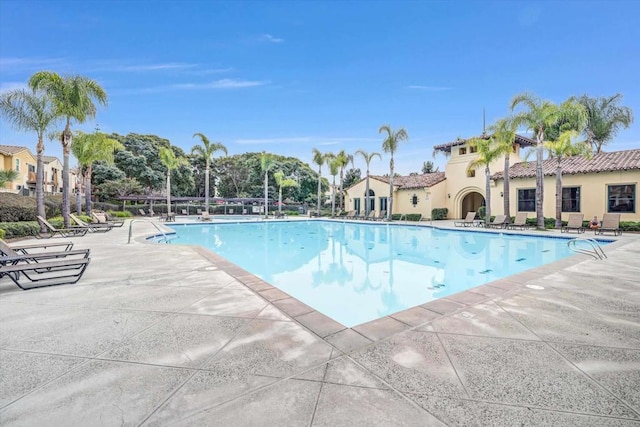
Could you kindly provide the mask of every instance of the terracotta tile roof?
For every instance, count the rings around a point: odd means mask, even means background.
[[[482,134],[481,136],[474,137],[466,139],[458,139],[455,141],[434,146],[434,150],[439,151],[450,153],[452,148],[453,147],[466,144],[468,140],[475,139],[483,138]],[[534,146],[536,145],[536,141],[526,137],[516,134],[515,141],[523,147]],[[486,139],[489,137],[485,135],[484,138]]]
[[[0,145],[0,153],[7,155],[13,155],[25,150],[28,150],[28,148],[19,146],[5,145]]]
[[[439,183],[446,179],[444,171],[411,176],[406,176],[394,177],[393,184],[401,189],[409,189],[430,187]],[[385,176],[376,176],[372,175],[369,177],[389,184],[389,178]]]
[[[580,156],[574,156],[570,158],[566,158],[562,160],[563,175],[576,174],[581,174],[627,170],[640,170],[640,149],[630,150],[596,154],[590,159]],[[509,178],[528,178],[535,177],[536,171],[536,163],[534,159],[533,161],[518,163],[511,166],[509,170]],[[543,163],[543,175],[555,175],[557,160],[556,158],[546,159]],[[501,171],[492,175],[492,179],[503,179],[503,172]]]

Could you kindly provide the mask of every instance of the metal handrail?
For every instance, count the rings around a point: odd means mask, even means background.
[[[152,224],[162,235],[164,238],[164,242],[168,244],[168,238],[164,231],[152,220],[147,220],[135,219],[130,222],[128,236],[128,244],[130,243],[132,235],[132,229],[133,223],[138,222],[144,222]]]
[[[592,238],[576,238],[567,242],[569,249],[577,253],[588,255],[600,260],[608,258],[604,252],[601,246],[598,241]],[[584,242],[588,243],[591,247],[591,249],[580,248],[576,246],[578,242]]]

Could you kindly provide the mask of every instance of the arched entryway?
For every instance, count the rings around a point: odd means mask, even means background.
[[[460,218],[465,218],[468,212],[478,212],[479,208],[485,205],[485,200],[483,196],[479,192],[472,191],[465,195],[462,199],[460,207],[461,211]]]
[[[366,202],[365,203],[366,215],[370,214],[368,213],[375,210],[375,192],[371,189],[369,189],[369,197],[368,202],[369,200],[369,206],[367,210],[366,206]],[[362,194],[364,194],[364,200],[366,201],[367,199],[366,195],[366,191]]]

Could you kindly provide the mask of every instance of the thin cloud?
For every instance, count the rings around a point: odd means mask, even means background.
[[[196,70],[190,71],[191,74],[196,75],[201,75],[218,74],[227,73],[235,70],[231,67],[226,68],[210,69]]]
[[[370,142],[377,141],[377,139],[369,138],[362,138],[344,137],[338,138],[314,136],[302,136],[300,137],[265,138],[247,139],[241,139],[234,141],[238,144],[245,145],[274,144],[279,144],[302,143],[322,146],[335,145],[353,142]]]
[[[135,89],[125,89],[112,91],[111,94],[120,95],[149,94],[185,90],[212,90],[235,89],[254,87],[269,84],[265,81],[258,81],[231,79],[221,79],[210,82],[202,83],[184,83],[160,86]]]
[[[165,71],[182,70],[191,69],[197,67],[197,64],[171,62],[169,63],[145,64],[123,65],[115,65],[100,67],[93,70],[95,71],[127,72],[142,72]]]
[[[18,89],[26,89],[27,85],[23,82],[0,82],[0,93]]]
[[[4,72],[38,69],[45,69],[54,66],[58,66],[63,62],[63,58],[25,58],[5,57],[0,59],[0,69]]]
[[[260,36],[259,40],[261,41],[273,43],[280,43],[284,42],[284,39],[275,37],[269,34],[264,34]]]
[[[419,90],[436,92],[441,91],[448,91],[453,89],[451,87],[433,86],[415,85],[411,85],[407,87],[410,89],[414,89]]]

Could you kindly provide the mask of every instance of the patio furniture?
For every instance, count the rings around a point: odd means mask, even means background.
[[[496,215],[493,221],[487,225],[490,228],[505,228],[507,225],[507,217],[504,215]]]
[[[528,216],[526,212],[520,212],[518,213],[517,213],[513,223],[507,225],[508,230],[509,229],[517,229],[515,228],[523,229],[527,229],[531,227],[527,224],[527,216]]]
[[[73,228],[63,228],[59,229],[50,224],[46,219],[38,215],[37,218],[40,223],[49,230],[49,234],[48,238],[51,238],[57,235],[64,237],[83,236],[88,232],[88,228],[79,228],[81,227]],[[39,237],[43,237],[41,234]]]
[[[72,284],[80,280],[90,261],[90,249],[84,250],[73,250],[58,252],[46,252],[34,254],[19,254],[9,249],[9,255],[0,256],[0,279],[7,277],[16,285],[23,290],[66,284]]]
[[[200,217],[199,218],[200,221],[211,221],[212,219],[208,211],[203,211]]]
[[[561,232],[568,232],[574,230],[579,234],[584,233],[585,229],[583,226],[583,222],[584,214],[570,214],[569,219],[566,225],[561,227]]]
[[[73,214],[70,214],[70,218],[79,226],[87,229],[91,232],[107,232],[111,230],[113,226],[109,224],[99,223],[92,223],[90,224],[83,221],[79,218]]]
[[[48,242],[28,244],[21,244],[19,243],[10,245],[0,238],[0,255],[9,255],[9,250],[13,251],[16,255],[25,254],[25,255],[34,253],[34,249],[45,250],[48,248],[58,248],[57,251],[70,251],[73,247],[74,243],[69,241],[48,243]]]
[[[189,215],[187,210],[185,209],[181,209],[181,214],[183,215],[187,215],[187,216]]]
[[[122,227],[124,223],[124,220],[120,220],[118,219],[112,218],[107,214],[103,212],[92,212],[92,215],[97,224],[106,224],[112,227]]]
[[[615,236],[623,234],[620,228],[620,214],[607,213],[603,215],[602,223],[599,228],[595,229],[595,233],[596,235],[600,234],[601,235],[606,232],[613,232]]]
[[[350,210],[352,211],[347,212],[345,216],[344,215],[345,219],[350,219],[354,217],[356,211],[354,210]]]
[[[386,210],[381,210],[379,214],[375,219],[377,221],[382,221],[386,219]]]
[[[375,211],[372,210],[368,215],[362,218],[362,219],[367,220],[375,220],[376,216]]]
[[[468,212],[465,218],[461,221],[454,221],[454,226],[458,227],[462,226],[465,227],[472,226],[476,226],[477,224],[477,220],[475,219],[476,215],[475,211],[471,212]]]

